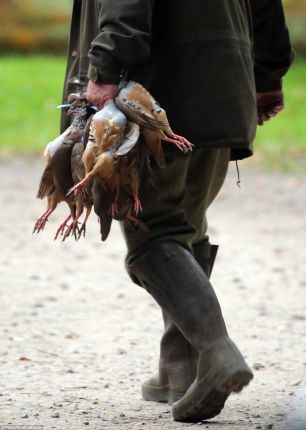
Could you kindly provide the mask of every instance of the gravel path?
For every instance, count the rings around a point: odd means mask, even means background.
[[[306,223],[306,177],[262,172],[248,163],[241,163],[242,189],[237,188],[234,163],[231,168],[224,188],[210,211],[210,227],[212,241],[221,245],[212,280],[221,303],[230,333],[240,346],[255,373],[255,380],[242,394],[231,396],[223,413],[212,422],[195,425],[173,423],[169,405],[144,402],[140,395],[140,383],[156,369],[162,325],[159,309],[145,291],[131,284],[123,268],[125,249],[118,226],[114,225],[109,240],[104,244],[100,243],[98,223],[93,215],[89,223],[87,238],[76,243],[70,239],[64,244],[53,241],[53,233],[67,211],[62,206],[51,219],[43,234],[31,236],[34,220],[44,210],[44,203],[34,199],[43,161],[35,159],[16,159],[1,163],[1,254],[0,258],[1,284],[0,328],[1,338],[0,361],[0,425],[43,425],[45,429],[75,430],[80,429],[184,429],[190,427],[224,430],[265,429],[293,429],[298,407],[305,398],[304,380],[306,367],[306,256],[305,245]]]

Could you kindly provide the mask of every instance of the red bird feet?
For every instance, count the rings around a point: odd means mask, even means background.
[[[78,183],[68,191],[67,196],[68,196],[74,193],[77,194],[86,189],[87,186],[90,180],[90,177],[85,177],[83,180]]]
[[[134,211],[136,215],[136,216],[143,210],[142,207],[141,203],[137,195],[135,193],[134,198]]]
[[[49,217],[53,211],[52,209],[49,209],[41,215],[37,220],[34,227],[32,234],[37,233],[37,235],[40,231],[44,230],[44,228]]]
[[[172,133],[166,133],[171,137],[166,136],[162,139],[168,142],[172,143],[178,147],[182,152],[186,153],[191,152],[194,145],[185,138],[176,134]]]
[[[58,240],[57,239],[59,235],[63,236],[65,231],[65,230],[69,228],[68,224],[67,224],[68,222],[72,217],[71,213],[66,219],[59,227],[54,238],[54,240]]]

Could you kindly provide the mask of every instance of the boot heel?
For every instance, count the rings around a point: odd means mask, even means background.
[[[253,377],[251,373],[246,371],[244,372],[238,372],[233,375],[224,383],[219,387],[217,389],[219,392],[224,393],[228,393],[229,396],[232,392],[238,393],[241,392],[244,387],[247,386]]]

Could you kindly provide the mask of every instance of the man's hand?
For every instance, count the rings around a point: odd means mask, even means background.
[[[96,106],[99,110],[103,108],[108,101],[115,98],[118,92],[118,85],[98,83],[92,82],[94,81],[89,81],[87,88],[86,97],[89,102]]]
[[[257,93],[257,111],[258,119],[257,121],[258,125],[262,125],[271,118],[277,115],[284,107],[284,96],[282,90],[275,91],[262,93]]]

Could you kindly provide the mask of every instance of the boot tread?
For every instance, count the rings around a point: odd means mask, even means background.
[[[220,385],[212,389],[209,393],[205,393],[203,398],[199,398],[197,403],[190,404],[189,408],[186,408],[179,414],[174,407],[173,411],[173,416],[175,421],[178,421],[194,423],[210,419],[220,414],[229,395],[233,392],[240,392],[243,388],[247,386],[253,377],[252,373],[247,371],[238,371]]]

